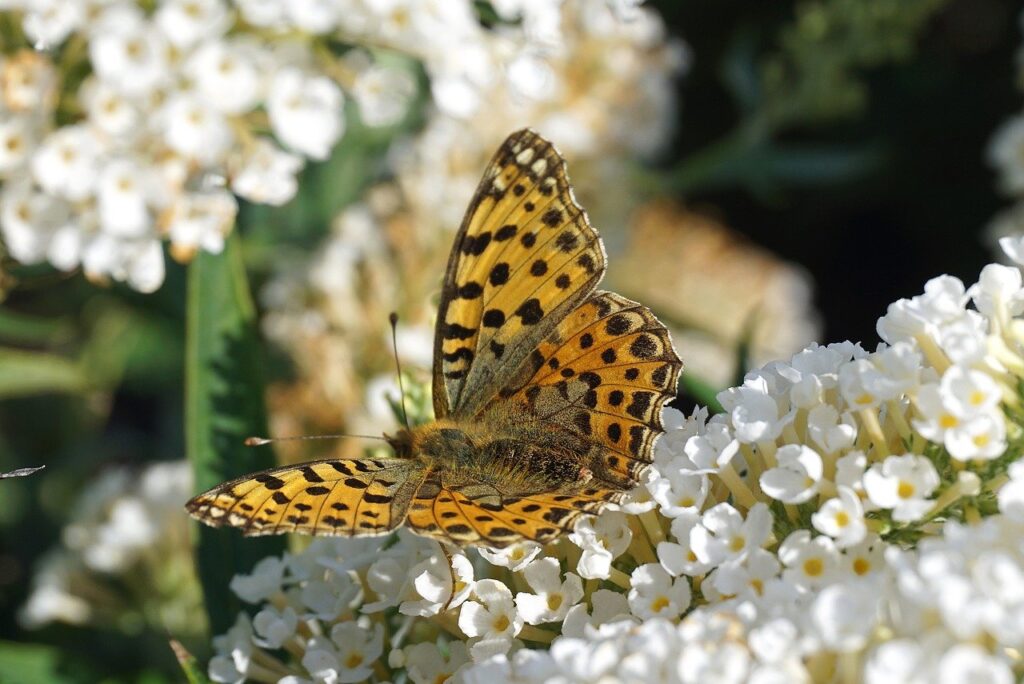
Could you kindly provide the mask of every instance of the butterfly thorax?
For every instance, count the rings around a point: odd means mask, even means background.
[[[442,479],[453,483],[466,479],[495,483],[514,489],[531,490],[541,487],[571,491],[587,483],[593,474],[588,464],[589,445],[572,433],[526,422],[519,426],[506,424],[496,425],[481,420],[457,421],[445,419],[401,431],[389,440],[397,456],[419,460],[427,467],[441,474]]]

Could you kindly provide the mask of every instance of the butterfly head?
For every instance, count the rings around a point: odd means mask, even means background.
[[[388,444],[394,451],[396,457],[401,458],[412,458],[414,445],[414,437],[411,429],[402,428],[393,435],[385,434],[382,436]]]

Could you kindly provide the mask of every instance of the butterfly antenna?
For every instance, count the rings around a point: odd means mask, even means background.
[[[397,336],[396,327],[397,329],[398,316],[396,312],[391,312],[389,316],[389,321],[391,326],[393,350],[397,371],[401,397],[402,418],[407,430],[411,429],[409,422],[405,401],[405,394],[402,371],[397,348]]]
[[[385,437],[369,435],[349,434],[330,434],[328,435],[318,435],[296,436],[273,438],[267,438],[255,436],[248,437],[244,441],[245,446],[260,446],[272,443],[286,441],[329,439],[343,438],[345,437],[367,439],[373,439],[386,441]]]

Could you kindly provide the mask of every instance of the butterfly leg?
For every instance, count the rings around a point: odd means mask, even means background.
[[[451,591],[448,598],[442,607],[439,613],[444,613],[448,611],[451,603],[456,593],[456,583],[457,581],[453,567],[453,558],[448,543],[441,541],[439,545],[445,558],[450,577],[451,585]]]

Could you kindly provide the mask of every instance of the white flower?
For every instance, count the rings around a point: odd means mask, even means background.
[[[1024,461],[1018,460],[1011,464],[1008,469],[1010,480],[999,489],[997,493],[999,508],[1000,512],[1017,523],[1024,523]]]
[[[474,573],[472,565],[466,556],[462,553],[452,555],[450,567],[441,556],[434,555],[416,566],[410,571],[414,578],[413,584],[421,599],[417,601],[409,600],[402,603],[398,610],[405,615],[429,616],[458,607],[469,597],[474,587]]]
[[[834,584],[824,588],[815,598],[810,610],[810,617],[818,637],[828,649],[840,652],[850,652],[862,649],[866,644],[877,622],[878,604],[878,593],[875,587],[863,583]]]
[[[944,275],[931,279],[926,283],[923,294],[910,299],[902,299],[889,305],[886,315],[877,321],[877,330],[880,337],[891,344],[901,340],[910,340],[919,334],[933,335],[940,325],[960,318],[965,312],[964,306],[968,298],[962,281],[952,276]]]
[[[458,622],[460,628],[468,637],[479,637],[479,641],[473,644],[470,650],[475,660],[483,656],[507,651],[511,644],[511,639],[523,628],[524,620],[516,609],[511,592],[504,584],[491,579],[477,581],[473,594],[476,599],[465,602],[461,609]]]
[[[632,534],[625,516],[621,512],[606,510],[596,517],[588,516],[581,518],[568,538],[583,550],[577,569],[578,574],[585,579],[606,579],[610,573],[612,560],[623,553],[627,549],[632,538]]]
[[[1012,235],[999,238],[998,243],[1003,252],[1015,263],[1019,265],[1024,265],[1024,235]]]
[[[685,445],[692,436],[703,433],[708,419],[708,410],[704,407],[696,408],[691,416],[685,416],[682,412],[667,406],[662,411],[662,421],[665,431],[654,444],[654,462],[660,468],[666,465],[683,453]]]
[[[700,525],[693,528],[690,534],[691,550],[701,562],[712,566],[716,566],[726,561],[740,561],[753,549],[762,547],[766,542],[771,531],[772,516],[767,506],[759,501],[748,511],[746,519],[728,503],[721,503],[704,512]]]
[[[91,194],[97,173],[98,157],[101,151],[101,146],[94,133],[84,125],[65,126],[46,137],[32,159],[32,173],[37,183],[49,193],[74,201],[83,200]]]
[[[37,50],[51,50],[59,45],[75,30],[81,27],[86,15],[85,3],[78,0],[33,0],[25,5],[26,12],[22,24],[26,36]]]
[[[763,549],[753,549],[742,562],[727,563],[718,567],[708,580],[722,596],[737,596],[744,599],[756,600],[764,595],[766,586],[779,575],[781,565],[775,555]]]
[[[303,614],[303,617],[315,617],[321,620],[334,620],[349,608],[353,600],[361,592],[361,587],[347,574],[331,572],[322,580],[322,569],[317,578],[306,578],[299,594],[299,600],[304,607],[308,608],[308,612]],[[288,564],[289,572],[294,580],[295,557],[293,556]],[[312,555],[308,549],[300,558],[305,558]]]
[[[199,248],[212,253],[218,253],[223,250],[225,237],[232,228],[238,208],[234,196],[225,191],[207,191],[209,192],[184,194],[180,195],[165,215],[167,231],[176,254],[187,258]]]
[[[1024,290],[1022,290],[1022,278],[1020,270],[1016,267],[1009,267],[999,264],[988,264],[982,269],[978,283],[972,286],[968,291],[980,313],[999,320],[1004,320],[1009,316],[1017,316],[1024,312]]]
[[[501,549],[493,549],[482,547],[478,549],[479,554],[489,563],[496,566],[507,568],[513,572],[519,572],[528,565],[540,554],[542,547],[535,542],[527,541],[513,543]]]
[[[693,551],[691,545],[691,531],[699,525],[701,518],[700,514],[693,512],[675,517],[671,524],[671,534],[678,542],[663,541],[659,543],[657,547],[658,558],[664,568],[674,576],[682,575],[697,576],[705,574],[711,567],[710,563],[702,562]]]
[[[345,683],[363,681],[369,678],[373,671],[372,666],[383,654],[383,627],[381,623],[375,622],[371,631],[368,625],[350,621],[337,624],[332,627],[330,636],[337,649],[339,667],[337,681]]]
[[[97,185],[97,193],[99,217],[100,224],[104,232],[117,237],[133,238],[145,236],[152,227],[152,218],[148,209],[146,199],[147,189],[146,174],[143,168],[132,159],[114,159],[104,165],[98,176]]]
[[[684,513],[697,511],[702,507],[710,488],[709,478],[704,474],[679,468],[672,470],[659,470],[657,476],[647,483],[647,487],[653,499],[658,505],[660,512],[667,517],[675,517]]]
[[[165,0],[155,14],[155,22],[167,38],[179,48],[185,48],[205,39],[218,37],[228,28],[230,21],[227,8],[222,0]]]
[[[0,177],[4,177],[26,164],[28,160],[30,152],[35,145],[35,135],[29,116],[6,116],[0,115]]]
[[[68,208],[63,201],[34,189],[29,181],[6,182],[0,189],[0,226],[6,247],[14,258],[24,263],[36,263],[45,257],[52,234],[67,220]]]
[[[900,341],[864,359],[857,359],[843,366],[839,372],[839,387],[844,399],[853,409],[862,409],[876,406],[882,402],[897,398],[903,393],[916,386],[921,364],[920,354],[908,343]]]
[[[238,615],[235,623],[227,633],[213,637],[213,644],[216,654],[211,660],[208,666],[208,673],[211,680],[218,683],[241,682],[245,680],[250,666],[253,647],[253,629],[248,614],[243,612]]]
[[[231,176],[231,189],[240,196],[253,202],[278,206],[287,202],[295,196],[298,186],[296,175],[303,167],[302,157],[285,152],[268,140],[261,138],[245,149],[240,158],[233,160],[234,170]]]
[[[682,451],[699,472],[713,472],[728,465],[740,448],[739,440],[735,439],[729,426],[723,422],[712,419],[701,433],[693,436],[684,442]]]
[[[258,102],[262,94],[264,77],[260,72],[260,57],[254,45],[237,41],[229,42],[216,41],[203,44],[189,59],[188,70],[196,76],[196,87],[203,100],[224,114],[242,114],[252,109]]]
[[[412,99],[416,92],[416,85],[409,71],[402,69],[375,64],[359,72],[351,89],[351,93],[359,108],[360,117],[368,126],[377,127],[388,126],[398,123],[404,117]]]
[[[728,389],[718,395],[718,400],[730,415],[736,438],[742,443],[754,443],[760,441],[777,439],[785,426],[789,424],[795,415],[795,410],[779,405],[780,398],[771,395],[766,377],[750,374],[742,386]]]
[[[536,593],[532,594],[521,592],[516,595],[515,603],[519,613],[527,623],[535,625],[547,622],[558,622],[564,620],[570,609],[582,600],[584,594],[582,584],[579,577],[572,573],[567,573],[564,581],[561,580],[561,573],[558,561],[553,558],[542,558],[533,562],[523,570],[523,575],[530,587]]]
[[[838,486],[838,496],[827,501],[811,516],[812,524],[816,530],[835,539],[837,547],[841,549],[858,544],[865,538],[866,532],[863,507],[860,498],[850,487]]]
[[[965,682],[983,682],[987,684],[1011,684],[1016,678],[1008,663],[1001,658],[989,654],[981,646],[974,644],[955,644],[943,655],[936,667],[939,684],[959,684]]]
[[[108,83],[92,79],[83,84],[82,95],[88,114],[90,123],[103,132],[112,137],[130,136],[134,133],[140,117],[139,109],[134,102]]]
[[[864,488],[872,503],[883,509],[892,509],[893,519],[899,522],[909,522],[918,520],[929,510],[931,503],[927,499],[939,485],[940,481],[937,471],[931,461],[925,457],[912,454],[899,456],[889,456],[881,463],[872,465],[864,475]]]
[[[247,575],[241,574],[235,575],[230,582],[230,588],[239,598],[249,603],[256,603],[266,600],[281,590],[285,567],[285,563],[279,557],[269,556],[256,563],[251,574]]]
[[[807,420],[808,424],[808,435],[823,452],[828,454],[844,451],[852,447],[857,436],[857,425],[850,413],[846,412],[841,416],[835,408],[828,404],[820,404],[810,409]]]
[[[921,644],[911,639],[896,639],[882,643],[873,650],[866,663],[864,676],[866,684],[926,684],[929,680],[933,664],[930,660],[930,655]]]
[[[252,623],[254,631],[260,637],[256,642],[260,647],[275,649],[280,647],[295,634],[298,622],[298,617],[295,611],[290,606],[286,606],[282,611],[272,606],[267,606],[256,614]]]
[[[952,366],[944,373],[939,386],[940,395],[943,405],[960,418],[970,418],[984,414],[991,414],[1001,401],[1002,395],[998,384],[986,373],[957,366]]]
[[[340,12],[345,11],[352,11],[348,8],[342,10],[340,4],[332,0],[291,0],[285,4],[289,20],[298,28],[309,33],[323,34],[332,30],[338,21]]]
[[[689,606],[692,598],[689,582],[685,577],[674,578],[659,565],[651,563],[638,566],[631,575],[631,588],[628,595],[629,606],[633,614],[642,619],[647,619],[657,616],[672,619],[679,617]]]
[[[210,164],[222,160],[234,140],[234,136],[223,114],[197,97],[185,94],[180,94],[171,99],[164,108],[161,115],[165,124],[163,135],[169,147],[184,156],[205,164]]]
[[[266,105],[275,136],[288,147],[313,159],[322,160],[328,157],[332,148],[344,131],[344,122],[342,109],[343,99],[341,90],[331,81],[325,77],[309,76],[294,68],[286,68],[276,74],[270,86]]]
[[[446,644],[447,656],[443,655],[436,644],[427,642],[418,643],[404,649],[406,672],[414,684],[434,684],[441,682],[448,681],[458,669],[469,662],[468,650],[463,642],[457,641],[451,641]]]
[[[164,35],[144,19],[136,7],[128,5],[112,5],[104,11],[92,25],[92,32],[89,42],[89,52],[94,71],[100,78],[126,95],[145,96],[168,80],[171,74],[167,58],[169,53]]]
[[[829,537],[821,536],[812,538],[808,530],[797,530],[789,535],[780,546],[778,554],[779,559],[786,568],[783,573],[783,579],[798,587],[811,588],[819,588],[832,582],[838,573],[839,555],[834,543]]]
[[[561,631],[564,636],[582,638],[587,632],[587,627],[597,627],[601,625],[630,618],[630,610],[627,598],[624,594],[606,589],[597,589],[590,598],[592,606],[591,615],[587,614],[587,607],[585,603],[577,604],[570,609],[565,617]]]
[[[980,460],[990,460],[1000,456],[1006,451],[1006,422],[1001,414],[977,416],[962,424],[955,429],[946,431],[944,443],[951,456],[961,461]]]
[[[760,476],[760,485],[765,494],[785,503],[798,504],[809,500],[816,495],[821,482],[823,471],[823,464],[820,454],[805,445],[790,444],[778,449],[776,456],[779,465],[766,471]]]

